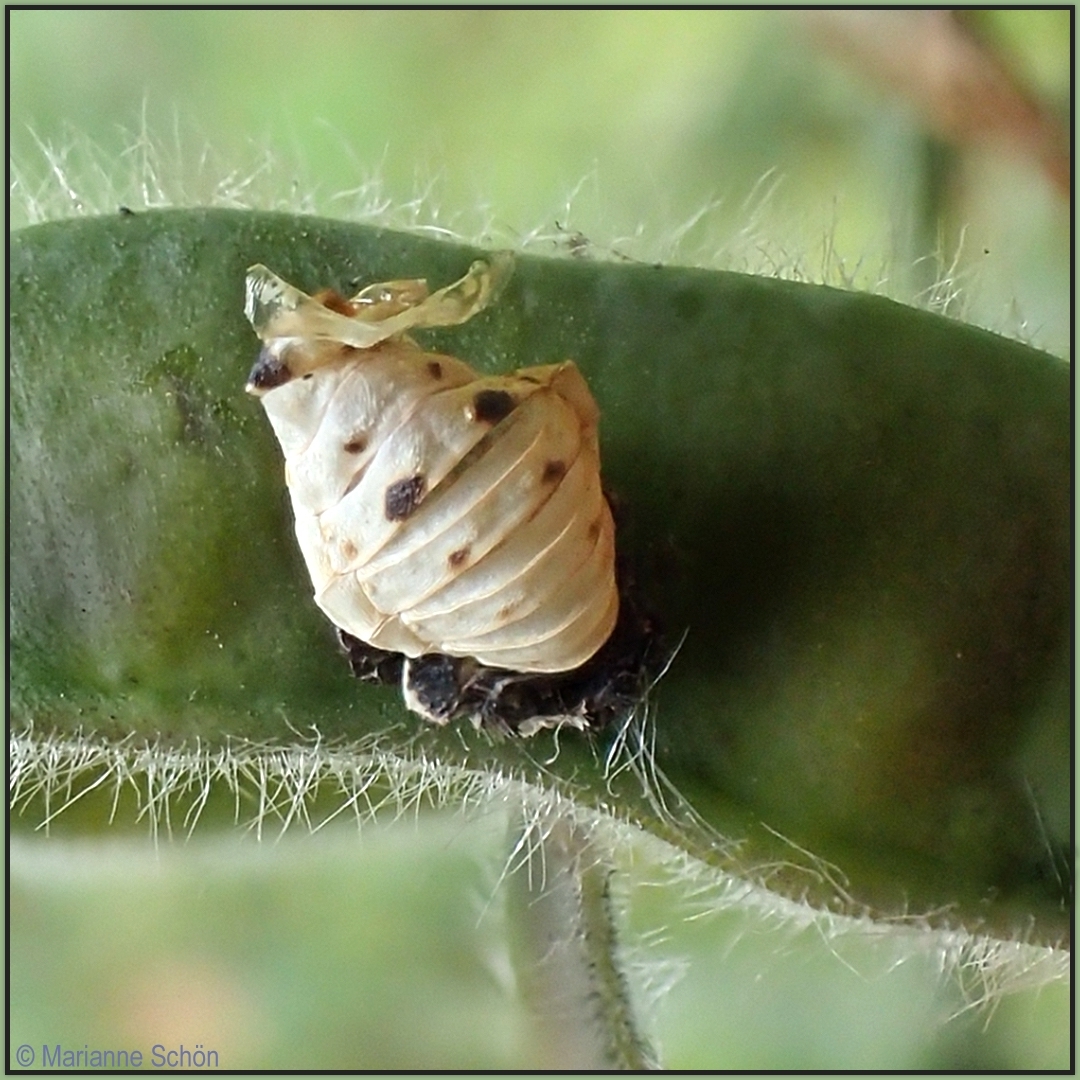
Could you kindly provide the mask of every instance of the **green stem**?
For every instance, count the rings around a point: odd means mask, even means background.
[[[508,900],[518,985],[531,1014],[537,1068],[641,1071],[659,1067],[656,1057],[638,1029],[626,979],[620,966],[617,936],[609,889],[612,867],[595,843],[568,817],[553,813],[520,825],[513,856],[520,860],[512,872]]]

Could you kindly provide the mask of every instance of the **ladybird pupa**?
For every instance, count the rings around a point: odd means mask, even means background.
[[[349,299],[329,290],[309,296],[258,264],[248,270],[245,312],[263,345],[246,387],[261,400],[283,451],[297,538],[312,581],[316,603],[343,634],[357,670],[387,670],[387,655],[401,654],[406,701],[413,710],[441,724],[455,714],[483,712],[479,687],[577,672],[612,638],[621,607],[615,569],[614,521],[600,482],[597,406],[579,370],[571,361],[485,377],[455,357],[425,351],[406,334],[412,328],[462,324],[488,305],[513,270],[510,255],[497,255],[432,294],[422,279],[371,284]],[[546,701],[519,690],[518,730],[529,731],[546,721],[525,715],[531,709],[565,714],[585,707],[553,690]]]

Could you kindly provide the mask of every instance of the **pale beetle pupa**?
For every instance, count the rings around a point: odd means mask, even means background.
[[[600,482],[597,405],[573,361],[484,377],[455,357],[425,351],[406,334],[411,328],[461,325],[488,306],[513,271],[509,253],[474,263],[460,280],[431,294],[421,279],[373,283],[348,300],[331,289],[309,296],[258,264],[247,271],[245,313],[263,344],[246,389],[259,397],[281,446],[298,541],[320,608],[339,629],[357,675],[401,678],[407,706],[437,724],[467,714],[477,722],[522,733],[565,721],[588,728],[617,706],[639,656],[628,661],[624,633],[614,634],[621,600],[616,582],[614,521]]]

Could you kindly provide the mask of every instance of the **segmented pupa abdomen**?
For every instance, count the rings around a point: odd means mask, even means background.
[[[307,297],[258,266],[249,273],[248,313],[265,344],[248,386],[260,396],[285,455],[297,535],[320,607],[337,626],[372,646],[414,657],[430,653],[474,658],[484,665],[526,672],[560,672],[575,669],[595,654],[611,633],[619,610],[614,568],[614,525],[600,482],[596,403],[572,362],[483,377],[453,357],[423,352],[398,327],[463,321],[487,302],[481,263],[465,279],[429,297],[421,282],[395,282],[370,287],[352,299]]]

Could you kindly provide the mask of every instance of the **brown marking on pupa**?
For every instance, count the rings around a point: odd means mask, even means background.
[[[474,421],[494,425],[504,419],[516,406],[515,397],[505,390],[485,389],[475,393],[471,407],[471,417]]]
[[[590,541],[595,541],[600,535],[602,524],[602,518],[598,518],[590,524],[587,534]]]
[[[344,452],[350,454],[359,454],[364,452],[368,446],[368,436],[362,432],[358,432],[353,434],[347,442],[343,446]]]
[[[554,458],[546,463],[542,474],[541,479],[544,484],[551,484],[556,483],[564,477],[567,471],[567,466],[565,462]]]
[[[426,365],[428,373],[433,379],[438,380],[442,378],[443,372],[441,363],[435,360],[430,360]]]
[[[451,568],[459,568],[465,563],[472,551],[468,545],[452,552],[448,557],[448,563]]]
[[[413,514],[421,501],[425,491],[426,483],[423,475],[419,474],[393,483],[386,489],[384,509],[387,520],[394,521],[403,521]]]
[[[350,539],[346,538],[341,545],[341,552],[344,558],[350,562],[355,559],[358,553],[357,547]]]
[[[334,289],[328,288],[313,294],[312,298],[325,307],[339,314],[349,317],[356,316],[357,308],[344,297]]]

